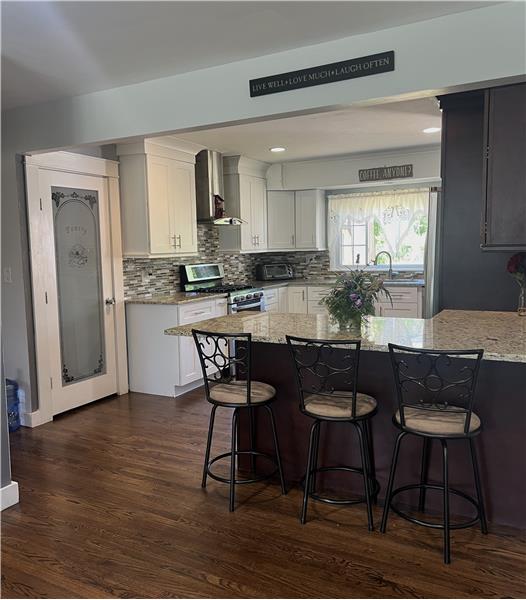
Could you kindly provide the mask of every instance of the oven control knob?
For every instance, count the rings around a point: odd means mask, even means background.
[[[261,297],[263,296],[263,292],[259,292],[254,295],[257,297]]]
[[[240,297],[238,296],[237,296],[233,298],[233,302],[238,302],[240,301]]]
[[[253,296],[253,294],[249,293],[251,294],[247,294],[246,297],[246,299],[251,299]]]

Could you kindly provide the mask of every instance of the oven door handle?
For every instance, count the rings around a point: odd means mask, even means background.
[[[232,308],[234,312],[238,312],[241,310],[248,309],[261,306],[261,302],[260,301],[249,304],[233,305]]]

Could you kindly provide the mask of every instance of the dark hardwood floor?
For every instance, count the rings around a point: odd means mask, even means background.
[[[176,400],[136,394],[101,401],[57,418],[54,422],[32,430],[23,428],[11,436],[13,478],[20,483],[21,504],[2,512],[2,597],[289,597],[439,597],[443,598],[522,597],[526,595],[526,539],[519,532],[501,532],[483,536],[477,528],[452,532],[452,565],[442,565],[441,532],[418,528],[393,515],[387,534],[368,533],[364,506],[338,508],[312,503],[307,526],[299,524],[300,492],[294,489],[284,498],[275,483],[239,487],[236,512],[228,513],[228,487],[213,481],[202,491],[200,481],[209,410],[200,389]],[[230,418],[226,409],[217,419],[214,451],[228,448]],[[280,436],[287,436],[287,429],[278,423]],[[380,508],[374,512],[377,524],[380,518]]]

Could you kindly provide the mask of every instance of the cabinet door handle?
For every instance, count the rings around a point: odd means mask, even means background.
[[[178,242],[178,246],[176,247],[180,248],[182,247],[181,236],[182,235],[177,235]]]
[[[255,239],[256,241],[256,237],[254,234],[252,237],[252,243],[254,247],[256,244]]]
[[[306,291],[302,290],[302,301],[305,301],[305,292]]]

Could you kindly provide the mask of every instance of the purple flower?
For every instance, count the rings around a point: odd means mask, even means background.
[[[363,303],[361,299],[362,298],[357,298],[354,303],[356,307],[357,308],[361,308]]]

